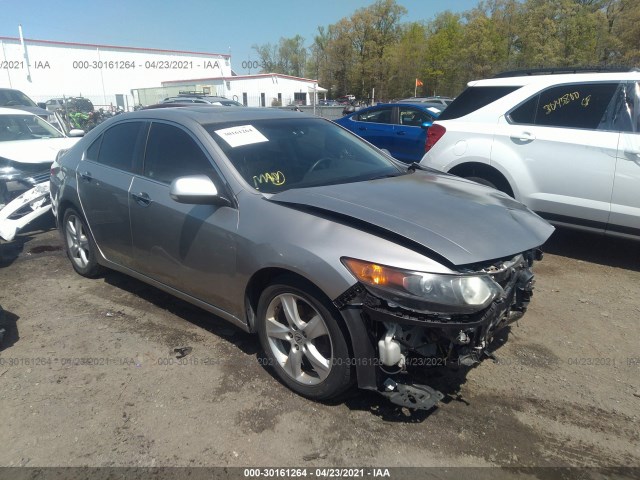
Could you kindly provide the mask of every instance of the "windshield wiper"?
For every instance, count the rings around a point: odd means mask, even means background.
[[[450,175],[450,174],[434,168],[425,166],[417,162],[413,162],[407,166],[407,171],[415,172],[417,170],[440,174]]]
[[[372,180],[374,180],[386,178],[396,177],[405,174],[402,172],[398,172],[396,173],[390,173],[382,174],[378,176],[371,177],[366,179],[367,181]]]
[[[408,165],[407,169],[408,171],[423,170],[429,170],[428,168],[421,165],[420,163],[416,162],[412,162],[412,163]]]

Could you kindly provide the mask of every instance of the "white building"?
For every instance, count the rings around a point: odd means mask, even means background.
[[[230,55],[225,54],[62,42],[45,40],[23,39],[0,36],[0,87],[19,89],[37,102],[65,96],[82,96],[89,99],[97,107],[119,106],[125,109],[130,109],[139,103],[146,105],[185,90],[203,92],[206,88],[211,93],[225,96],[253,106],[273,106],[279,100],[282,105],[293,103],[312,105],[314,93],[326,91],[317,86],[317,81],[276,74],[240,76],[233,75]]]
[[[220,76],[200,79],[163,81],[160,88],[137,89],[133,94],[137,101],[144,105],[156,103],[167,97],[177,95],[181,92],[200,92],[206,94],[222,96],[235,100],[247,106],[258,107],[297,105],[313,105],[314,101],[318,104],[318,99],[323,97],[327,90],[318,86],[316,80],[296,77],[280,74],[271,73],[267,74]]]

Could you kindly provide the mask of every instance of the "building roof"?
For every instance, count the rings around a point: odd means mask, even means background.
[[[276,73],[263,73],[265,74],[242,75],[236,75],[229,77],[225,77],[221,76],[195,79],[175,80],[166,81],[162,82],[163,86],[179,83],[192,82],[198,82],[198,83],[217,80],[224,80],[226,81],[235,80],[254,79],[275,77],[302,81],[314,83],[317,83],[317,80]]]
[[[45,40],[41,40],[28,38],[24,38],[25,43],[32,43],[56,46],[81,47],[98,48],[113,50],[125,50],[142,52],[166,53],[196,55],[215,56],[226,58],[230,58],[231,55],[227,54],[173,50],[152,48],[138,47],[97,44],[92,44]],[[19,37],[12,37],[0,36],[0,41],[11,41],[20,42]]]

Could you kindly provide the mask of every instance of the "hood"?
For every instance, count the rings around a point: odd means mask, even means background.
[[[80,138],[61,137],[63,138],[46,138],[26,140],[4,141],[0,142],[0,157],[16,162],[29,164],[46,163],[52,163],[55,159],[58,152],[62,149],[66,149],[72,147]]]
[[[518,202],[496,190],[450,175],[416,171],[402,176],[354,183],[288,190],[271,196],[268,200],[286,205],[311,207],[322,210],[325,215],[337,214],[341,217],[368,224],[375,230],[382,230],[391,235],[398,235],[436,253],[454,265],[466,265],[511,256],[542,245],[554,231],[553,227],[540,217]]]
[[[3,108],[9,108],[26,111],[39,116],[47,118],[54,113],[40,107],[35,106],[15,105],[9,106],[3,106]]]

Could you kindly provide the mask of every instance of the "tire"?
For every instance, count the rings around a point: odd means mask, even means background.
[[[336,318],[339,314],[325,296],[318,289],[295,278],[283,277],[262,292],[258,305],[257,327],[261,344],[268,362],[280,380],[292,390],[301,395],[314,400],[326,400],[338,397],[351,386],[355,377],[347,342],[348,337],[342,325]]]
[[[96,256],[97,248],[94,240],[84,218],[73,208],[69,208],[65,212],[62,225],[62,233],[65,246],[65,250],[75,271],[81,275],[90,278],[95,278],[103,271],[102,267],[97,263]]]
[[[482,185],[484,185],[495,189],[500,190],[496,184],[491,181],[481,177],[469,176],[468,176],[464,178],[473,181]]]

